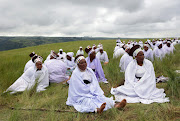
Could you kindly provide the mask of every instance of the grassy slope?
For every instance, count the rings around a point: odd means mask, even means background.
[[[171,101],[170,103],[165,103],[161,104],[155,103],[149,105],[139,104],[128,104],[125,109],[121,111],[114,109],[109,110],[100,115],[89,113],[88,114],[69,112],[38,111],[34,110],[35,111],[14,110],[8,109],[8,107],[23,108],[29,108],[33,109],[40,108],[44,108],[52,110],[56,109],[63,110],[75,111],[73,107],[68,106],[67,107],[65,103],[67,98],[68,90],[68,86],[61,84],[51,84],[45,92],[35,93],[33,88],[31,91],[26,91],[21,94],[11,95],[8,94],[0,96],[0,120],[49,120],[112,120],[178,120],[180,113],[180,100],[179,96],[180,94],[179,79],[175,73],[173,73],[175,69],[180,69],[180,63],[178,62],[180,57],[179,50],[180,52],[180,45],[178,45],[175,52],[176,56],[172,55],[166,57],[162,62],[156,61],[154,63],[154,67],[157,75],[161,75],[170,76],[171,80],[167,83],[156,84],[158,88],[162,87],[165,88],[167,96],[169,96]],[[124,78],[123,73],[120,73],[118,65],[119,65],[119,59],[112,59],[113,51],[115,44],[115,40],[104,40],[102,41],[80,41],[72,42],[58,43],[33,47],[24,48],[15,50],[5,51],[0,52],[0,89],[0,93],[7,89],[23,72],[24,67],[25,63],[29,60],[28,54],[33,51],[40,55],[42,55],[45,59],[50,52],[51,49],[58,51],[60,47],[66,52],[73,51],[75,54],[80,45],[84,48],[88,45],[97,44],[101,42],[109,56],[110,60],[109,65],[103,66],[106,77],[110,83],[108,84],[99,83],[104,91],[106,96],[111,97],[110,91],[111,87],[120,84]]]

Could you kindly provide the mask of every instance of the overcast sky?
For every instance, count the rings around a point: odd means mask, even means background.
[[[73,36],[78,37],[82,36],[105,37],[175,37],[180,36],[180,0],[0,0],[0,36],[7,36]]]

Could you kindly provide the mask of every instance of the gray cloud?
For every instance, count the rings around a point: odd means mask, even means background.
[[[180,5],[180,1],[176,0],[135,0],[110,0],[112,1],[104,0],[50,0],[12,0],[14,1],[6,0],[0,0],[0,35],[19,35],[56,36],[91,36],[128,37],[152,37],[158,36],[162,37],[171,36],[180,36],[180,11],[179,7]]]

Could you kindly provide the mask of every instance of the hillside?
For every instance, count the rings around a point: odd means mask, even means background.
[[[61,47],[65,52],[73,51],[72,52],[76,53],[80,45],[84,48],[88,45],[90,45],[102,43],[104,49],[108,54],[110,60],[109,64],[103,67],[105,75],[109,82],[109,84],[99,83],[104,92],[106,96],[111,97],[110,91],[111,87],[117,86],[119,84],[124,80],[124,73],[120,73],[119,62],[120,58],[112,59],[113,55],[113,51],[117,40],[94,40],[90,41],[77,41],[58,43],[41,45],[30,47],[5,51],[0,52],[0,92],[1,93],[0,100],[0,120],[11,120],[15,121],[26,120],[30,121],[41,120],[46,121],[53,120],[51,121],[60,120],[75,120],[79,121],[84,120],[115,120],[113,121],[122,120],[162,120],[179,120],[180,118],[180,75],[175,73],[175,70],[180,70],[180,45],[175,46],[176,50],[173,55],[166,56],[162,62],[156,60],[153,64],[157,76],[162,75],[170,77],[169,82],[165,83],[161,83],[157,84],[157,88],[164,88],[167,95],[171,101],[170,103],[165,103],[161,104],[155,103],[147,105],[143,104],[127,104],[124,110],[111,109],[105,112],[100,115],[92,113],[80,113],[76,112],[74,108],[66,105],[67,96],[68,92],[68,85],[60,84],[51,84],[45,92],[35,93],[34,89],[18,94],[14,95],[6,94],[2,94],[12,83],[22,75],[25,64],[30,59],[28,55],[33,51],[40,55],[45,59],[49,54],[51,49],[57,52]],[[36,109],[47,109],[51,111],[49,111],[35,110]],[[17,109],[31,109],[33,110],[19,110]],[[53,110],[59,110],[63,112],[56,112]],[[14,106],[15,110],[10,109]]]

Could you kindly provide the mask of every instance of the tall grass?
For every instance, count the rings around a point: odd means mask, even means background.
[[[180,108],[179,101],[179,75],[174,73],[174,71],[180,69],[179,57],[180,45],[176,46],[176,51],[174,55],[170,55],[163,59],[163,61],[161,62],[157,60],[153,63],[155,69],[156,75],[162,75],[170,77],[170,79],[167,83],[163,83],[156,85],[159,87],[163,87],[170,98],[171,102],[162,104],[154,103],[149,105],[139,104],[128,104],[124,110],[111,109],[99,115],[92,113],[76,113],[74,108],[66,105],[65,101],[66,102],[68,94],[68,85],[58,84],[51,84],[45,92],[35,93],[35,89],[34,89],[13,95],[7,94],[0,96],[0,120],[11,120],[15,121],[26,120],[32,121],[37,120],[49,121],[50,120],[56,121],[57,120],[75,120],[79,121],[94,120],[115,120],[113,121],[122,120],[174,120],[178,119],[179,115]],[[50,52],[51,48],[57,52],[61,48],[66,52],[71,51],[75,53],[81,45],[84,49],[88,45],[102,43],[105,51],[107,52],[110,59],[109,65],[103,65],[105,75],[109,82],[109,84],[100,83],[101,87],[105,93],[106,96],[111,97],[110,91],[111,87],[117,86],[123,82],[124,78],[124,73],[120,72],[119,64],[120,58],[113,59],[113,52],[115,45],[115,40],[99,40],[95,41],[82,41],[59,43],[51,44],[25,48],[0,52],[0,91],[1,95],[17,78],[19,78],[23,72],[24,66],[26,62],[30,59],[28,56],[32,51],[34,51],[45,59]],[[32,110],[12,110],[7,107],[14,107],[15,109],[19,109],[23,108]],[[33,110],[34,109],[48,109],[51,111],[43,111]],[[55,112],[57,109],[62,111],[67,110],[70,112]]]

